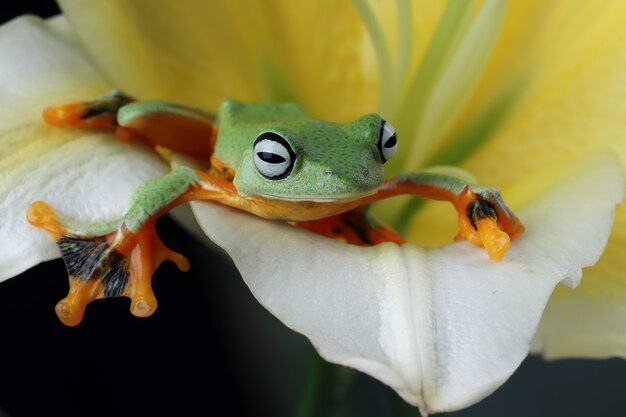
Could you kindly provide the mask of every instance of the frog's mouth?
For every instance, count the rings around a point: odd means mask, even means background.
[[[294,196],[258,193],[246,196],[240,194],[238,195],[247,201],[245,204],[246,210],[262,218],[292,221],[306,221],[315,220],[346,212],[362,205],[364,200],[377,192],[377,188],[365,191],[361,191],[354,193],[339,194],[319,196],[320,195],[300,195]]]
[[[372,195],[378,192],[378,186],[369,190],[355,192],[324,195],[288,195],[265,193],[261,193],[248,196],[255,197],[259,197],[272,200],[295,202],[331,203],[344,203],[358,200]],[[241,194],[245,196],[242,192]]]

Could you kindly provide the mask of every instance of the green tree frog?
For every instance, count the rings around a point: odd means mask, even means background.
[[[44,202],[36,201],[28,209],[27,218],[32,225],[45,229],[57,242],[69,273],[70,289],[68,295],[56,305],[56,312],[62,322],[72,327],[82,320],[86,304],[95,299],[123,296],[131,297],[131,314],[143,317],[153,313],[158,305],[150,285],[152,273],[165,260],[171,260],[183,271],[189,267],[186,257],[168,249],[156,235],[155,220],[174,206],[193,200],[210,200],[265,218],[289,221],[310,231],[358,245],[371,245],[383,242],[404,243],[398,234],[373,220],[366,209],[371,203],[397,195],[410,194],[452,202],[457,209],[460,231],[458,236],[485,248],[492,259],[500,259],[509,247],[510,238],[523,233],[523,226],[502,200],[497,190],[463,182],[453,177],[427,172],[415,172],[384,180],[383,165],[394,155],[398,142],[394,128],[377,114],[367,114],[346,125],[308,117],[296,104],[243,103],[231,100],[224,101],[216,114],[166,101],[138,101],[115,90],[95,100],[50,107],[44,110],[44,120],[51,125],[114,130],[121,141],[134,140],[159,149],[165,148],[209,161],[209,168],[202,171],[180,166],[163,177],[144,183],[133,193],[128,212],[121,219],[91,224],[81,224],[58,213]]]

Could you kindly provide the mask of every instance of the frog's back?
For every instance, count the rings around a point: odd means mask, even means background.
[[[240,165],[246,151],[252,151],[254,142],[260,133],[271,130],[272,124],[277,123],[291,122],[301,119],[307,119],[306,115],[300,107],[292,103],[277,104],[261,103],[245,103],[232,100],[225,100],[220,107],[217,120],[218,130],[218,138],[214,152],[214,156],[228,167],[236,170]]]

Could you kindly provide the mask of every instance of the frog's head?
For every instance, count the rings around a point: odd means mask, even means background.
[[[383,180],[383,164],[394,154],[397,143],[394,129],[376,113],[361,117],[348,125],[312,119],[304,115],[286,120],[274,120],[270,123],[260,123],[253,127],[253,140],[249,149],[245,153],[234,182],[240,193],[275,199],[298,201],[340,201],[351,200],[375,193]]]

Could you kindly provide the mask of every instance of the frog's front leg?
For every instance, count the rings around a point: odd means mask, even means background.
[[[125,216],[114,221],[92,224],[78,223],[58,213],[41,200],[30,205],[27,216],[30,223],[45,230],[56,240],[69,274],[70,289],[68,295],[56,305],[56,312],[62,322],[71,326],[78,324],[82,319],[86,305],[96,299],[123,296],[131,297],[130,309],[133,315],[143,317],[152,314],[158,305],[151,288],[151,275],[164,260],[172,260],[183,272],[190,267],[185,257],[168,249],[160,240],[155,229],[156,219],[175,206],[193,199],[206,198],[223,194],[219,180],[212,184],[202,179],[191,168],[179,167],[165,176],[143,184],[133,195],[129,210]]]
[[[436,173],[422,172],[415,172],[402,175],[385,181],[377,193],[364,199],[364,203],[370,203],[395,196],[409,194],[437,200],[450,201],[458,211],[458,221],[460,232],[457,238],[466,239],[472,243],[484,247],[492,259],[501,259],[508,249],[510,244],[510,239],[523,233],[524,227],[519,220],[502,199],[498,190],[467,183],[453,177]]]

